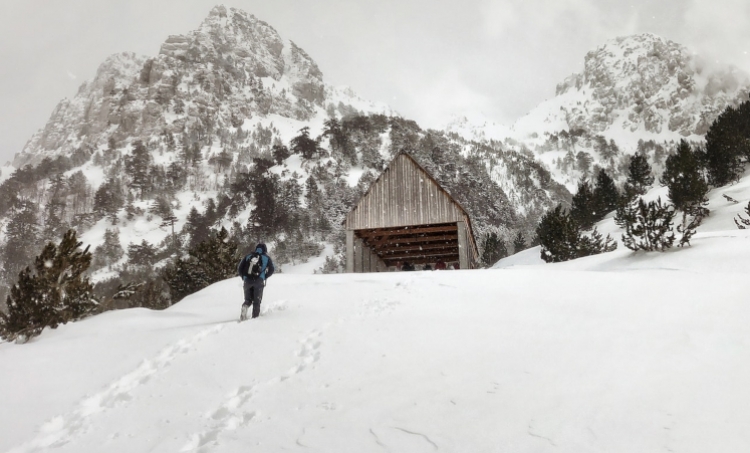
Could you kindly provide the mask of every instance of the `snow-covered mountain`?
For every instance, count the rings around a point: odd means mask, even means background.
[[[556,97],[542,104],[514,124],[513,128],[517,133],[525,135],[551,133],[563,130],[585,129],[591,133],[609,133],[608,139],[629,133],[637,133],[640,139],[672,139],[704,135],[714,118],[729,105],[733,105],[746,98],[750,90],[750,78],[733,67],[709,67],[684,46],[652,34],[641,34],[613,39],[586,55],[583,72],[572,75],[556,87]]]
[[[507,140],[510,146],[525,147],[534,151],[550,168],[556,179],[573,189],[575,180],[586,172],[577,166],[561,164],[569,150],[574,156],[582,151],[589,156],[591,163],[611,170],[617,177],[622,166],[621,158],[644,148],[643,142],[650,142],[666,148],[683,138],[692,141],[700,141],[715,118],[728,106],[735,106],[747,99],[750,92],[750,77],[733,67],[707,63],[684,46],[653,34],[646,33],[613,39],[586,54],[582,72],[570,76],[557,86],[555,96],[543,102],[508,127],[485,119],[465,118],[449,123],[446,129],[472,139]],[[651,155],[658,169],[660,162]]]
[[[35,134],[13,161],[18,171],[12,178],[4,170],[0,187],[0,253],[6,260],[3,277],[9,285],[44,242],[56,239],[71,226],[94,251],[110,236],[114,249],[128,250],[129,245],[147,243],[155,248],[153,263],[163,266],[212,228],[225,227],[245,246],[261,238],[269,243],[283,267],[319,253],[329,254],[328,270],[338,269],[342,259],[341,219],[394,154],[408,149],[469,212],[481,248],[484,234],[496,233],[508,243],[520,231],[530,241],[541,214],[560,203],[567,204],[580,176],[593,176],[598,168],[606,168],[615,179],[621,176],[635,150],[646,152],[657,173],[674,140],[683,137],[698,140],[717,112],[748,95],[746,79],[735,71],[706,69],[683,47],[650,34],[612,40],[587,56],[584,70],[558,86],[558,94],[508,128],[481,117],[458,117],[444,130],[425,130],[413,121],[399,117],[386,105],[363,99],[350,89],[328,85],[314,60],[296,44],[280,36],[271,26],[243,11],[217,5],[195,31],[168,38],[155,58],[124,53],[107,58],[92,81],[83,84],[75,96],[58,104],[45,127]],[[113,277],[133,260],[115,250],[111,261],[98,261],[97,280]],[[27,237],[17,251],[7,245],[18,241],[10,232]],[[262,208],[258,200],[272,198],[272,203]],[[254,216],[262,215],[269,225],[261,225]],[[309,151],[297,146],[301,137]]]
[[[186,129],[215,129],[222,126],[237,127],[248,121],[255,124],[254,118],[275,115],[304,123],[327,117],[327,112],[350,113],[354,112],[392,114],[388,106],[364,100],[347,87],[334,87],[324,83],[322,72],[308,54],[293,42],[282,38],[270,25],[241,10],[218,6],[212,9],[199,28],[185,35],[170,36],[161,47],[159,55],[152,58],[127,52],[111,56],[100,66],[94,79],[82,85],[74,98],[59,103],[45,127],[33,136],[12,163],[16,169],[27,163],[36,163],[44,157],[72,151],[80,147],[103,148],[111,137],[118,143],[140,139],[148,142],[165,133],[181,133]]]
[[[100,66],[93,80],[82,85],[74,98],[61,101],[47,122],[15,157],[12,165],[20,170],[12,177],[4,171],[0,194],[0,253],[8,254],[9,231],[32,231],[35,227],[15,228],[22,214],[35,218],[40,233],[23,246],[29,260],[38,244],[55,239],[61,230],[72,226],[92,249],[102,245],[109,230],[117,230],[121,249],[146,241],[161,251],[160,261],[177,242],[162,222],[170,218],[184,250],[196,235],[197,211],[211,227],[225,226],[242,243],[262,238],[275,248],[335,251],[342,260],[339,231],[342,218],[368,184],[399,151],[408,150],[470,211],[476,233],[497,232],[508,241],[520,230],[529,240],[540,214],[571,196],[551,178],[548,170],[529,153],[490,143],[478,143],[443,131],[425,130],[413,121],[399,117],[387,105],[362,99],[351,88],[328,86],[315,62],[300,46],[280,36],[270,25],[241,10],[217,5],[195,31],[167,38],[156,57],[123,53],[111,56]],[[261,233],[253,230],[259,223],[249,217],[258,209],[258,189],[251,181],[266,178],[284,206],[271,209],[280,220]],[[4,273],[11,282],[22,265],[20,261]],[[308,146],[308,153],[292,144],[301,136]],[[303,245],[298,241],[315,236],[316,244]],[[129,257],[121,255],[114,267],[127,264]],[[115,275],[101,270],[96,279]]]
[[[669,450],[690,453],[745,451],[750,443],[750,390],[750,340],[746,277],[750,269],[750,230],[736,230],[732,219],[750,199],[750,175],[737,184],[709,193],[711,215],[687,249],[636,254],[626,249],[557,264],[521,264],[518,258],[539,258],[538,248],[504,260],[493,270],[327,275],[278,274],[268,281],[260,318],[237,324],[242,290],[238,278],[218,282],[163,311],[136,309],[111,312],[47,331],[26,345],[0,344],[0,450],[13,453],[50,452],[157,452],[290,451],[425,452],[440,451],[639,452]]]

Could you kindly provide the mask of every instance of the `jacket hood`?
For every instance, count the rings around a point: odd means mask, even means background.
[[[259,249],[258,248],[262,249],[262,253],[265,254],[267,254],[267,248],[265,244],[264,243],[260,243],[256,245],[255,250]]]

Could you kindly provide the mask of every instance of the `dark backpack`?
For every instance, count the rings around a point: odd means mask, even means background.
[[[254,252],[245,256],[240,263],[238,270],[239,275],[244,278],[246,277],[250,279],[250,280],[254,280],[258,278],[261,272],[261,268],[262,264],[261,254]]]

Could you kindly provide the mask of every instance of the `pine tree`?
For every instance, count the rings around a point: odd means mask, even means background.
[[[97,189],[94,199],[94,211],[100,215],[108,217],[114,226],[117,222],[117,214],[124,204],[125,201],[119,180],[110,178]]]
[[[167,196],[163,195],[158,195],[160,196],[156,196],[149,210],[153,214],[157,215],[163,219],[172,218],[174,217],[172,206]]]
[[[491,232],[486,234],[483,241],[481,260],[485,267],[489,267],[493,265],[501,259],[507,256],[507,250],[504,241],[500,238],[499,238],[495,232]]]
[[[708,203],[707,194],[709,188],[701,173],[701,159],[699,153],[692,150],[689,144],[682,139],[676,152],[668,157],[665,164],[665,169],[660,182],[669,188],[668,194],[675,208],[682,211],[682,221],[677,230],[682,234],[679,244],[680,246],[689,245],[690,238],[694,235],[696,229],[702,222],[703,218],[709,215],[709,210],[705,207]]]
[[[8,313],[0,313],[0,336],[7,340],[17,339],[24,341],[41,333],[44,327],[55,327],[81,317],[91,312],[98,305],[93,298],[93,288],[88,279],[86,272],[93,258],[88,249],[80,250],[82,243],[78,241],[74,230],[69,230],[63,237],[59,245],[50,242],[44,248],[41,254],[35,259],[33,272],[29,266],[20,272],[17,284],[13,286],[7,299]]]
[[[129,298],[129,305],[135,307],[142,307],[157,310],[161,310],[167,308],[171,305],[171,299],[168,284],[161,278],[154,278],[141,283],[138,288]]]
[[[673,205],[663,205],[660,198],[655,202],[646,202],[641,198],[636,201],[632,202],[618,211],[616,222],[625,229],[622,239],[625,246],[634,251],[642,250],[649,251],[664,251],[672,247],[675,237],[672,228],[675,214]]]
[[[128,191],[127,196],[127,203],[125,207],[126,219],[130,221],[134,219],[136,215],[140,215],[143,214],[143,210],[139,208],[135,207],[134,203],[135,199],[132,192]]]
[[[591,230],[598,219],[594,204],[594,194],[588,182],[583,177],[579,182],[577,191],[572,200],[572,206],[570,212],[571,217],[582,230]]]
[[[686,141],[682,139],[675,153],[667,158],[664,171],[661,178],[661,184],[668,187],[670,200],[678,210],[690,212],[697,207],[705,205],[707,201],[706,195],[708,191],[708,186],[701,174],[701,168],[699,159]]]
[[[255,200],[255,205],[250,214],[248,225],[259,240],[264,237],[269,237],[276,233],[279,226],[280,216],[281,212],[278,201],[279,183],[277,175],[254,178],[252,183]]]
[[[745,209],[745,212],[747,216],[748,214],[748,218],[744,218],[741,214],[738,214],[736,218],[734,220],[735,223],[739,229],[748,229],[750,226],[750,202],[748,202],[748,204]]]
[[[132,243],[128,245],[128,256],[130,264],[138,266],[149,266],[153,265],[156,259],[156,248],[143,238],[141,244]]]
[[[350,143],[346,128],[335,118],[331,118],[325,122],[325,127],[323,135],[329,138],[331,149],[335,152],[342,156],[352,165],[356,165],[357,156]]]
[[[284,144],[278,143],[273,146],[272,150],[272,154],[277,165],[281,165],[285,160],[291,156],[291,152],[289,150]]]
[[[616,209],[619,205],[620,195],[618,190],[613,180],[604,170],[600,170],[597,176],[596,185],[592,193],[593,216],[597,221],[602,219],[610,212]]]
[[[525,250],[527,248],[526,241],[521,231],[518,231],[513,241],[514,253],[518,253],[521,251]]]
[[[239,259],[237,243],[229,239],[228,233],[224,227],[219,231],[212,234],[210,238],[190,250],[188,258],[178,258],[173,265],[166,268],[162,275],[164,280],[169,286],[172,302],[176,303],[186,296],[202,289],[213,283],[235,276],[237,263]]]
[[[644,153],[638,152],[631,159],[628,169],[628,174],[625,186],[625,195],[627,202],[631,201],[637,197],[646,193],[648,189],[654,182],[654,177],[652,174],[652,169]]]
[[[45,207],[44,212],[45,221],[42,236],[43,240],[48,241],[55,240],[63,235],[70,227],[64,219],[66,206],[65,199],[61,197],[62,198],[54,198],[50,199]]]
[[[79,170],[68,177],[67,182],[66,181],[68,192],[72,197],[72,209],[74,214],[81,214],[86,208],[89,190],[87,179],[83,172]]]
[[[739,179],[744,170],[743,159],[750,159],[750,101],[746,101],[736,108],[730,106],[715,119],[706,135],[706,161],[709,183],[715,187],[723,186]]]
[[[34,259],[34,255],[38,250],[38,244],[41,240],[36,211],[36,205],[29,201],[21,203],[20,207],[12,211],[6,230],[6,244],[2,251],[5,281],[9,281]]]
[[[290,145],[290,150],[295,154],[299,154],[305,159],[309,160],[319,155],[322,150],[321,150],[317,141],[309,137],[309,127],[304,127],[299,130],[299,135],[292,139]]]
[[[178,258],[173,265],[169,266],[163,270],[162,277],[169,287],[172,304],[177,303],[185,297],[206,287],[208,283],[205,279],[205,275],[199,267],[194,264],[192,256],[186,259]]]
[[[617,247],[617,245],[609,235],[605,239],[595,228],[591,231],[590,236],[580,235],[579,242],[577,248],[579,257],[587,256],[614,251]]]
[[[497,253],[497,255],[498,259],[494,261],[496,262],[501,259],[506,257],[509,255],[506,243],[502,238],[498,238]]]
[[[561,262],[587,256],[615,250],[617,245],[609,235],[605,238],[594,228],[589,238],[581,233],[581,229],[571,215],[563,211],[562,206],[558,205],[555,210],[547,212],[542,218],[536,230],[541,246],[541,258],[546,262]]]
[[[238,250],[238,244],[234,241],[230,240],[228,232],[223,226],[218,232],[212,233],[210,239],[199,244],[190,254],[200,263],[205,272],[206,278],[209,284],[235,276],[236,272],[236,266],[239,259]]]
[[[103,244],[96,248],[95,251],[96,262],[103,266],[109,266],[121,259],[124,254],[124,251],[120,243],[119,230],[115,228],[116,229],[106,229],[105,231]]]
[[[579,235],[578,227],[568,214],[564,212],[560,204],[554,210],[547,213],[541,219],[537,230],[537,234],[541,243],[541,257],[546,262],[561,262],[576,258],[577,253],[575,248],[578,241]]]
[[[141,141],[136,141],[130,156],[126,159],[125,166],[125,170],[131,179],[131,186],[139,191],[141,200],[145,192],[150,189],[150,181],[148,172],[151,161],[151,157],[149,151]]]
[[[205,217],[199,213],[196,207],[192,207],[190,211],[184,228],[184,232],[190,235],[189,249],[194,248],[209,237],[210,233],[210,226]]]

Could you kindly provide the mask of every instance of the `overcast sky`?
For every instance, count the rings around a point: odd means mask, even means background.
[[[56,104],[64,97],[73,97],[81,83],[92,78],[99,64],[110,54],[128,50],[153,57],[168,34],[184,34],[196,28],[216,3],[238,7],[269,23],[285,38],[292,39],[317,62],[328,83],[350,86],[364,97],[388,103],[402,115],[428,126],[437,124],[452,113],[480,112],[496,121],[509,124],[554,93],[555,85],[569,74],[582,71],[584,54],[611,38],[641,32],[651,32],[679,42],[707,58],[729,63],[750,72],[750,0],[461,0],[226,0],[0,0],[0,106],[0,164],[12,159],[34,132],[44,125]]]

